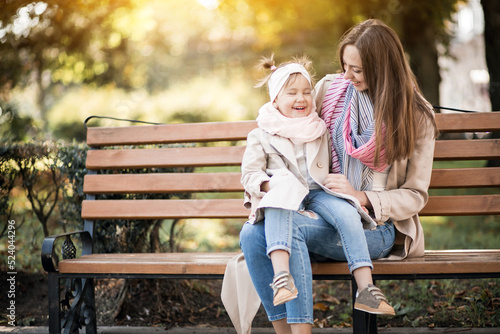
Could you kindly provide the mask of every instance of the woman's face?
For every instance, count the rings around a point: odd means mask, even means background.
[[[303,75],[299,74],[296,78],[292,78],[288,84],[283,87],[275,100],[278,109],[282,115],[291,118],[306,117],[311,113],[313,104],[312,91],[310,83]]]
[[[347,45],[344,49],[343,55],[344,71],[344,78],[350,80],[353,84],[356,90],[361,91],[367,90],[368,87],[364,78],[363,69],[362,64],[361,57],[357,48],[353,45]]]

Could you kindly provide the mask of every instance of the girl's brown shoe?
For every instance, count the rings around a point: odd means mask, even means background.
[[[293,279],[289,272],[283,271],[273,277],[273,283],[270,284],[273,290],[273,305],[275,306],[283,304],[293,299],[297,298],[298,292]]]

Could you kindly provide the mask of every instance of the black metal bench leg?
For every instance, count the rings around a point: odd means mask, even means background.
[[[356,300],[357,285],[353,277],[351,281],[352,293],[353,327],[353,334],[377,334],[378,332],[377,323],[377,319],[376,315],[354,309],[355,300]]]
[[[60,286],[59,277],[57,272],[48,272],[48,289],[49,323],[49,334],[60,334],[61,330],[60,325]]]
[[[93,279],[86,279],[84,285],[85,285],[84,298],[85,304],[83,312],[86,331],[86,334],[97,334],[96,318],[95,299],[94,287],[94,283]]]

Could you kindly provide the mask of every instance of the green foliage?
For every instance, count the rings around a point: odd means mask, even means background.
[[[206,121],[223,121],[255,119],[258,109],[266,100],[266,91],[254,89],[251,82],[243,77],[239,77],[229,80],[212,77],[203,78],[198,77],[183,83],[172,87],[161,92],[151,94],[143,90],[129,91],[105,88],[94,89],[86,88],[76,88],[67,93],[65,97],[59,100],[50,111],[47,116],[50,131],[59,138],[69,140],[84,138],[83,127],[74,125],[82,124],[85,119],[91,115],[106,116],[163,123],[199,122]],[[109,126],[113,125],[112,121],[93,119],[91,125]]]
[[[82,202],[85,196],[83,189],[83,181],[87,171],[85,164],[88,146],[74,142],[66,145],[60,145],[57,154],[59,165],[59,171],[63,176],[65,181],[62,185],[62,199],[58,204],[60,214],[59,221],[64,231],[71,231],[83,228],[83,221],[80,214]]]
[[[17,177],[21,180],[32,209],[43,228],[44,235],[48,237],[48,223],[51,215],[56,206],[60,193],[59,188],[61,184],[61,178],[56,166],[56,145],[46,142],[41,144],[31,143],[22,144],[5,141],[2,145],[2,160],[4,160],[6,165],[12,165],[13,167],[10,172],[16,171],[17,176],[13,176],[14,180]]]
[[[422,30],[421,22],[434,28],[436,42],[446,45],[449,38],[449,31],[446,30],[447,22],[451,21],[459,0],[434,1],[430,0],[421,1],[377,0],[367,1],[363,0],[343,1],[320,0],[312,3],[299,0],[279,1],[255,0],[229,0],[222,2],[219,9],[229,21],[233,29],[240,31],[252,26],[254,34],[252,48],[259,52],[271,50],[279,54],[293,54],[306,52],[319,62],[321,67],[317,68],[321,76],[332,71],[331,61],[336,63],[335,54],[336,45],[343,33],[356,23],[369,18],[376,18],[383,21],[395,29],[406,44],[410,44],[421,39],[421,35],[407,33],[409,26],[413,25]]]
[[[35,130],[36,122],[31,116],[27,115],[24,116],[19,114],[18,108],[11,103],[6,103],[0,99],[0,137],[4,139],[9,139],[15,141],[26,141],[36,136]]]
[[[9,200],[10,198],[9,194],[14,187],[16,179],[17,171],[15,168],[8,155],[8,153],[12,144],[4,139],[3,138],[0,147],[0,219],[5,222],[11,219],[12,213],[12,205]],[[0,234],[0,238],[4,233],[8,225],[6,223]]]
[[[8,83],[11,87],[26,83],[26,75],[33,71],[41,78],[42,73],[48,69],[52,81],[66,84],[90,82],[107,82],[115,80],[125,86],[130,86],[127,75],[119,75],[127,64],[126,58],[121,61],[111,55],[116,50],[127,52],[126,40],[119,35],[115,37],[114,20],[125,8],[130,9],[133,5],[133,0],[107,1],[94,1],[81,0],[65,1],[48,0],[43,2],[5,1],[0,2],[0,55],[2,60],[0,73],[4,74],[0,79],[0,87]]]

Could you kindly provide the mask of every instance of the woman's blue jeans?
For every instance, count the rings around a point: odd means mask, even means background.
[[[264,220],[253,224],[245,223],[240,233],[240,244],[245,257],[252,281],[261,299],[270,321],[274,321],[286,318],[288,323],[313,323],[312,276],[310,253],[336,261],[347,261],[351,272],[355,269],[364,266],[371,266],[371,259],[385,257],[390,251],[395,241],[395,230],[392,222],[387,222],[373,230],[363,230],[359,215],[355,209],[343,199],[332,200],[323,196],[334,197],[322,191],[312,191],[306,198],[304,203],[308,209],[317,212],[318,216],[314,218],[296,211],[288,211],[291,224],[291,245],[284,245],[290,249],[290,271],[294,279],[299,293],[297,298],[285,304],[274,307],[272,289],[268,286],[272,281],[274,273],[271,262],[267,254],[267,245]],[[361,226],[359,230],[355,227],[351,230],[352,225]],[[327,217],[331,224],[321,217]],[[368,250],[368,255],[363,254],[364,250]]]

